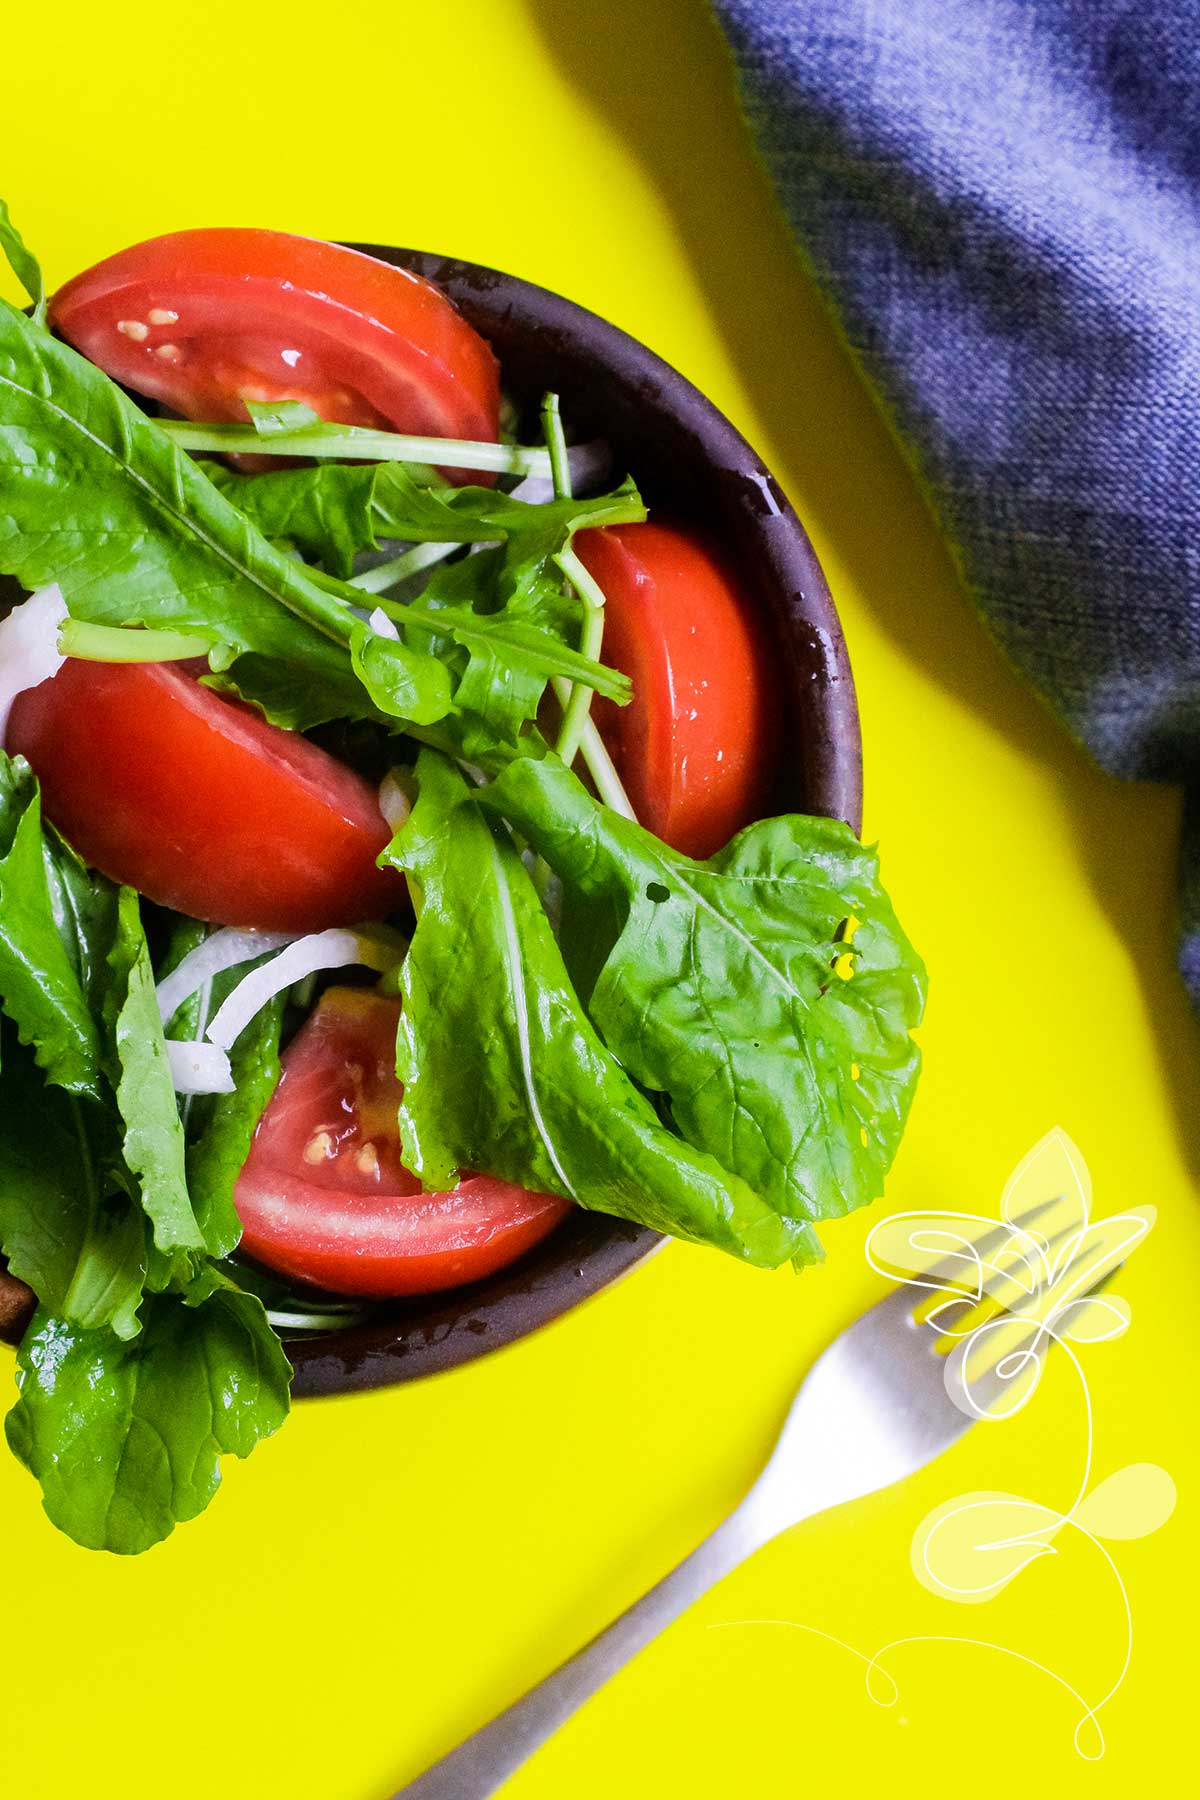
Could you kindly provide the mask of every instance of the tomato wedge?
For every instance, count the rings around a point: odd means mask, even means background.
[[[397,873],[376,868],[375,858],[391,837],[368,782],[301,736],[268,724],[246,708],[229,703],[174,664],[105,664],[68,659],[55,676],[15,698],[7,725],[7,748],[27,758],[41,782],[45,812],[87,862],[160,903],[209,922],[298,933],[385,917],[405,904],[405,889]]]
[[[779,697],[765,638],[755,612],[713,550],[695,536],[677,527],[650,522],[582,531],[574,547],[607,596],[602,659],[632,678],[634,698],[625,709],[598,699],[592,710],[641,823],[671,846],[694,857],[709,857],[762,811],[775,771],[779,730]]]
[[[340,246],[278,231],[212,228],[169,233],[121,251],[65,283],[50,302],[50,323],[72,345],[118,381],[192,419],[246,421],[244,401],[303,401],[328,421],[422,434],[495,441],[499,433],[499,369],[491,349],[438,287],[406,270]]]
[[[295,1280],[343,1294],[390,1297],[434,1292],[478,1279],[501,1268],[543,1238],[569,1211],[568,1202],[485,1176],[467,1176],[450,1193],[427,1193],[401,1162],[396,1114],[402,1091],[394,1071],[399,1002],[369,990],[331,987],[283,1056],[281,1079],[257,1129],[234,1199],[244,1228],[241,1248],[265,1265]]]

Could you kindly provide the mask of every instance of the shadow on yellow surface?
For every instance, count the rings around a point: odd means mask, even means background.
[[[1175,928],[1174,863],[1180,801],[1174,792],[1116,781],[1095,768],[1012,671],[969,603],[932,516],[913,507],[914,482],[882,417],[830,328],[827,311],[801,260],[736,106],[720,31],[700,0],[572,0],[525,0],[560,71],[638,157],[667,207],[732,362],[783,463],[780,472],[814,538],[835,543],[846,575],[897,650],[1028,758],[1054,768],[1057,798],[1072,821],[1082,867],[1136,967],[1185,1155],[1193,1173],[1200,1172],[1196,1027],[1172,963]],[[1047,894],[1045,956],[1070,955],[1070,945],[1056,942],[1053,895]],[[903,558],[896,558],[895,519],[905,519]],[[870,827],[872,772],[868,734],[867,803]]]

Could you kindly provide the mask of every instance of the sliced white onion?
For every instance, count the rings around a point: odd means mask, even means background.
[[[612,467],[612,454],[609,444],[604,439],[597,439],[579,445],[569,446],[568,451],[568,462],[574,494],[579,495],[595,490],[609,477]]]
[[[381,608],[377,608],[368,615],[368,623],[377,635],[393,640],[399,640],[400,634],[397,626]]]
[[[382,781],[379,792],[379,805],[383,818],[395,834],[407,821],[412,809],[412,802],[394,773],[389,772]]]
[[[0,746],[4,743],[11,706],[19,694],[56,675],[66,659],[58,649],[58,632],[69,614],[59,586],[53,584],[39,590],[15,607],[0,624]]]
[[[553,480],[542,476],[530,475],[525,477],[510,490],[510,498],[533,504],[547,503],[555,498],[555,489]]]
[[[183,958],[177,966],[157,986],[157,996],[161,1018],[166,1025],[181,1005],[209,980],[228,969],[280,948],[293,941],[292,935],[223,927],[206,938]]]
[[[595,440],[584,444],[569,447],[567,457],[573,493],[577,496],[598,488],[611,474],[612,458],[609,446],[605,440]],[[510,490],[510,497],[534,504],[547,503],[555,498],[555,488],[553,480],[542,474],[531,474],[526,476]]]
[[[167,1058],[176,1092],[183,1094],[229,1093],[234,1091],[235,1085],[229,1059],[225,1051],[212,1043],[166,1039]]]
[[[208,1026],[206,1036],[227,1052],[248,1023],[275,995],[317,971],[359,965],[383,973],[392,968],[404,953],[405,943],[398,933],[385,934],[382,930],[369,934],[341,928],[332,928],[297,939],[270,961],[246,976],[229,996]]]

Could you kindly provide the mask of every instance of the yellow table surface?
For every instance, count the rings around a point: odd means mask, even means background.
[[[936,1503],[972,1488],[1006,1489],[1066,1506],[1084,1453],[1081,1398],[1064,1357],[1017,1422],[981,1429],[909,1484],[794,1531],[736,1574],[631,1667],[510,1784],[513,1800],[925,1792],[948,1781],[968,1794],[1176,1792],[1192,1692],[1197,1339],[1197,1036],[1172,965],[1177,796],[1107,780],[1074,748],[985,637],[906,471],[806,279],[743,134],[718,35],[695,0],[458,0],[454,5],[135,1],[8,9],[2,187],[53,283],[133,240],[190,224],[253,224],[441,249],[522,273],[594,308],[661,351],[724,408],[775,468],[812,534],[845,621],[864,717],[868,833],[882,839],[886,880],[932,974],[923,1083],[885,1205],[993,1210],[1007,1171],[1049,1126],[1065,1126],[1091,1163],[1099,1212],[1152,1201],[1160,1223],[1119,1281],[1135,1315],[1124,1340],[1085,1351],[1095,1409],[1097,1478],[1133,1460],[1163,1463],[1181,1489],[1176,1517],[1158,1534],[1114,1547],[1134,1616],[1133,1664],[1106,1712],[1107,1757],[1088,1766],[1071,1749],[1078,1707],[1045,1672],[1002,1652],[929,1642],[893,1654],[900,1704],[873,1706],[854,1655],[810,1631],[711,1627],[746,1618],[787,1617],[865,1653],[905,1635],[980,1636],[1046,1665],[1093,1699],[1114,1680],[1125,1644],[1120,1594],[1099,1552],[1067,1539],[987,1607],[958,1607],[919,1588],[908,1566],[913,1527]],[[0,1791],[14,1799],[379,1800],[548,1670],[689,1550],[758,1468],[797,1376],[821,1346],[881,1289],[860,1252],[869,1215],[825,1229],[829,1261],[801,1278],[748,1272],[717,1254],[675,1245],[625,1283],[530,1341],[447,1377],[368,1396],[302,1405],[279,1438],[236,1465],[209,1514],[139,1561],[87,1554],[49,1528],[28,1475],[1,1461]]]

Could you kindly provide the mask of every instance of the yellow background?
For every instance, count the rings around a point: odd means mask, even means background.
[[[934,1504],[969,1488],[1004,1488],[1065,1505],[1084,1449],[1081,1404],[1065,1361],[1018,1423],[981,1429],[915,1481],[777,1541],[638,1661],[510,1785],[514,1800],[924,1792],[948,1782],[971,1794],[1173,1792],[1192,1705],[1197,1248],[1197,1039],[1171,965],[1177,797],[1101,777],[1014,678],[979,628],[931,522],[801,271],[741,130],[718,38],[697,0],[460,0],[452,4],[135,0],[70,4],[8,8],[2,190],[54,283],[129,241],[189,224],[257,224],[445,250],[515,270],[584,302],[644,339],[700,384],[763,451],[807,521],[843,614],[862,701],[870,832],[883,840],[887,882],[932,971],[925,1077],[886,1204],[990,1209],[1010,1166],[1053,1123],[1070,1130],[1092,1165],[1099,1211],[1151,1200],[1161,1221],[1120,1282],[1135,1315],[1124,1341],[1084,1351],[1096,1406],[1098,1476],[1138,1458],[1166,1464],[1182,1492],[1177,1516],[1156,1537],[1115,1547],[1134,1611],[1134,1657],[1127,1684],[1106,1713],[1108,1758],[1088,1769],[1071,1752],[1074,1704],[1050,1679],[1008,1656],[932,1643],[895,1654],[901,1703],[889,1713],[870,1704],[854,1657],[817,1636],[775,1629],[709,1630],[726,1619],[785,1616],[867,1651],[905,1634],[983,1635],[1048,1664],[1091,1697],[1108,1688],[1123,1654],[1121,1598],[1097,1553],[1065,1541],[989,1607],[957,1608],[919,1589],[907,1564],[912,1528]],[[24,1471],[0,1461],[0,1792],[36,1799],[379,1800],[547,1670],[679,1557],[720,1517],[758,1466],[796,1378],[819,1347],[879,1291],[859,1251],[868,1219],[831,1227],[822,1271],[766,1277],[681,1245],[537,1339],[426,1385],[302,1407],[278,1440],[234,1466],[209,1514],[139,1562],[94,1557],[54,1534]]]

